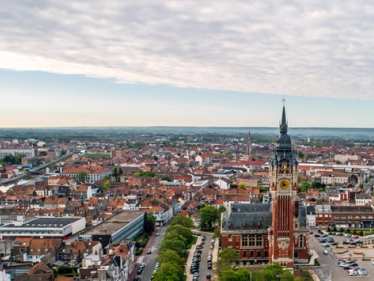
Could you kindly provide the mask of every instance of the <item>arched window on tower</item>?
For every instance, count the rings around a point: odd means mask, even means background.
[[[305,237],[303,235],[299,235],[298,237],[298,241],[297,246],[299,248],[304,248],[305,244]]]

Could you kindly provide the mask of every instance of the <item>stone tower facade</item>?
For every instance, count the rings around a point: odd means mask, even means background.
[[[283,106],[282,118],[280,125],[280,135],[272,158],[270,172],[271,184],[270,189],[272,200],[272,224],[269,230],[269,254],[270,262],[277,263],[283,266],[293,268],[295,257],[295,231],[297,227],[297,219],[295,215],[297,211],[296,201],[297,191],[297,182],[298,178],[297,171],[297,162],[295,154],[292,148],[291,139],[288,133],[288,127],[285,106]]]

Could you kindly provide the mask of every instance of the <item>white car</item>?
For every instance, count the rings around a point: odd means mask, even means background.
[[[368,275],[368,271],[364,268],[361,268],[357,269],[357,271],[358,275],[363,276],[367,276]]]

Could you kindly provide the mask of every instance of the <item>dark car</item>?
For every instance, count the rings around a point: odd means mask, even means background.
[[[351,263],[343,267],[343,269],[347,270],[355,268],[357,268],[360,266],[356,263]]]

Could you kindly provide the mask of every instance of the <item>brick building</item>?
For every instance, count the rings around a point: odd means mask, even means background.
[[[306,263],[309,259],[309,255],[307,242],[306,215],[306,208],[297,201],[297,161],[291,143],[291,137],[287,134],[288,128],[285,110],[283,106],[282,120],[280,126],[280,135],[271,161],[270,178],[270,191],[272,200],[270,204],[258,203],[234,203],[228,204],[225,212],[222,217],[221,237],[221,245],[223,248],[227,247],[236,249],[240,255],[240,262],[245,265],[261,263],[277,263],[292,269],[295,263]]]

